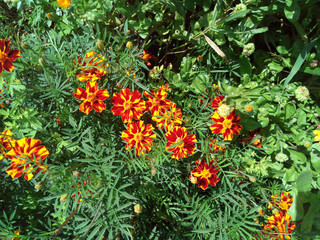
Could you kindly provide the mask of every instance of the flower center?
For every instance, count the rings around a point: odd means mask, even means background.
[[[182,139],[179,137],[178,136],[175,142],[176,143],[180,143],[176,146],[178,146],[182,148],[184,145],[183,139]]]
[[[1,52],[0,50],[0,62],[4,63],[8,57],[6,53],[5,52]]]
[[[136,141],[137,142],[142,142],[144,140],[144,136],[140,133],[139,133],[137,134],[136,134],[134,138]]]
[[[210,173],[209,169],[206,169],[206,168],[202,170],[201,173],[202,178],[207,179],[209,179],[211,177],[211,173]]]
[[[126,101],[126,103],[125,101],[123,105],[125,110],[128,110],[132,108],[132,103],[130,101]]]
[[[225,119],[223,123],[223,128],[226,129],[230,129],[232,125],[232,121],[229,119]]]
[[[91,102],[93,102],[97,100],[95,93],[89,93],[87,96],[87,100]]]

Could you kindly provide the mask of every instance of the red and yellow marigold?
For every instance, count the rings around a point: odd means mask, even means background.
[[[185,127],[175,126],[175,127],[165,134],[166,140],[167,138],[166,150],[173,152],[173,153],[170,158],[177,158],[175,159],[186,158],[188,154],[193,154],[196,148],[195,143],[197,142],[196,138],[194,134],[188,135]]]
[[[198,180],[194,183],[198,184],[198,187],[204,190],[206,190],[209,184],[214,187],[221,180],[217,177],[217,173],[219,169],[218,167],[214,165],[214,161],[210,160],[209,164],[208,164],[202,159],[199,164],[199,159],[195,162],[197,167],[191,172],[191,176],[189,176],[190,180],[193,176],[194,177]]]
[[[105,89],[98,90],[98,86],[97,82],[87,82],[86,87],[86,89],[81,88],[81,87],[77,89],[76,93],[73,95],[79,100],[83,101],[79,108],[80,111],[88,115],[92,109],[92,108],[97,112],[101,113],[101,112],[107,108],[103,102],[105,100],[109,97],[108,91]]]
[[[4,106],[3,102],[1,102],[2,98],[2,94],[1,93],[3,93],[3,90],[0,90],[0,103],[1,101],[0,106],[0,108],[3,108]]]
[[[171,102],[171,107],[168,109],[162,109],[160,113],[159,111],[159,115],[154,115],[152,118],[153,121],[157,122],[158,125],[162,130],[165,126],[166,130],[170,130],[174,128],[175,126],[183,124],[182,123],[182,113],[180,108],[176,108],[176,104],[175,104]]]
[[[284,191],[283,194],[282,192],[280,196],[281,197],[272,195],[271,197],[272,201],[268,203],[270,204],[269,205],[268,207],[270,210],[272,206],[281,209],[283,211],[288,211],[292,204],[293,200],[293,198],[291,197],[289,192]]]
[[[9,44],[10,46],[11,42],[10,40],[0,39],[0,76],[3,70],[3,69],[9,72],[13,72],[11,71],[15,68],[12,63],[12,62],[21,57],[20,54],[20,50],[10,50]]]
[[[146,101],[146,105],[150,111],[152,115],[159,115],[160,112],[166,109],[170,109],[171,103],[171,101],[167,100],[166,97],[167,96],[166,87],[162,87],[156,92],[155,92],[152,90],[150,90],[151,94],[149,94],[146,92],[144,92],[144,94],[148,99],[148,101]]]
[[[211,104],[210,104],[213,110],[216,111],[220,105],[221,105],[224,98],[224,96],[222,95],[220,95],[216,97],[212,100]]]
[[[9,130],[4,130],[0,135],[0,161],[3,160],[4,157],[2,157],[6,154],[6,150],[11,150],[15,143],[15,140],[11,138],[12,134],[13,133]]]
[[[95,55],[95,51],[91,51],[86,54],[85,59],[82,63],[82,57],[78,57],[77,63],[77,67],[81,69],[80,72],[75,74],[75,75],[79,80],[80,81],[89,81],[87,80],[93,81],[100,80],[102,76],[106,75],[107,73],[106,68],[108,67],[108,63],[106,67],[103,63],[104,59],[105,58],[100,56],[100,54]]]
[[[127,130],[123,131],[121,136],[123,140],[128,142],[128,144],[124,147],[128,150],[133,148],[134,146],[136,149],[136,153],[138,156],[142,155],[146,153],[146,151],[150,151],[152,147],[152,141],[156,138],[156,134],[153,131],[154,129],[151,124],[149,124],[145,125],[143,121],[140,120],[137,122],[134,121],[127,124]]]
[[[225,144],[215,144],[220,140],[216,139],[212,139],[210,143],[209,144],[214,150],[216,152],[221,152],[226,150]]]
[[[7,158],[11,160],[11,166],[5,171],[13,178],[17,178],[24,174],[25,174],[24,178],[29,181],[33,177],[33,173],[37,173],[41,171],[43,173],[47,170],[47,166],[44,165],[43,161],[49,154],[49,153],[45,146],[41,146],[41,141],[36,139],[30,138],[22,138],[24,139],[17,140],[12,148],[6,155]]]
[[[267,223],[268,224],[264,225],[263,229],[265,233],[269,238],[268,239],[278,240],[283,239],[291,239],[291,235],[295,227],[295,223],[291,222],[291,216],[285,211],[279,211],[278,213],[271,216],[271,217],[267,218]]]
[[[143,51],[143,55],[138,58],[140,58],[145,60],[144,62],[147,66],[151,66],[151,62],[150,64],[149,60],[154,61],[158,59],[153,55],[153,54],[148,51],[144,49]]]
[[[120,90],[120,94],[118,93],[114,93],[112,98],[111,100],[114,105],[111,109],[112,113],[115,115],[121,115],[122,121],[125,123],[130,122],[133,120],[131,119],[139,120],[142,115],[143,115],[143,111],[145,111],[147,107],[145,101],[141,99],[143,97],[142,96],[137,89],[133,92],[131,92],[127,87],[126,89],[122,89]]]
[[[212,117],[213,121],[215,122],[210,128],[213,134],[222,134],[225,141],[226,140],[232,140],[234,134],[235,135],[239,135],[242,128],[242,126],[238,124],[241,121],[240,116],[235,114],[235,109],[226,117],[221,117],[216,111]]]

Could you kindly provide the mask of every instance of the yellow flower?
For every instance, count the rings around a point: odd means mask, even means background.
[[[57,0],[58,5],[61,7],[63,7],[67,9],[71,4],[71,0]]]
[[[320,144],[320,130],[314,130],[313,132],[316,136],[314,138],[315,141],[319,141]]]

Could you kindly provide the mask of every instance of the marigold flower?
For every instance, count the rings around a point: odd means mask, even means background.
[[[123,140],[128,142],[129,143],[125,146],[126,150],[131,149],[135,146],[136,150],[136,154],[139,156],[144,154],[147,152],[145,151],[150,151],[152,147],[152,141],[156,138],[156,134],[152,132],[154,129],[151,124],[149,124],[145,125],[143,121],[139,120],[138,122],[132,122],[128,123],[127,128],[128,129],[123,131],[121,136]]]
[[[147,66],[151,66],[151,63],[148,61],[150,60],[154,61],[158,59],[153,55],[153,54],[148,51],[144,49],[143,51],[143,55],[138,58],[140,58],[145,60],[144,62]]]
[[[213,164],[215,162],[212,160],[211,159],[208,165],[205,161],[205,160],[202,159],[199,164],[199,160],[198,160],[195,162],[197,167],[191,172],[191,176],[189,176],[190,180],[192,177],[196,177],[197,179],[198,187],[204,189],[202,190],[206,190],[209,184],[214,187],[215,186],[217,185],[215,184],[221,180],[217,177],[217,173],[219,169],[219,168]]]
[[[38,172],[42,171],[42,175],[47,169],[47,166],[44,166],[43,160],[49,155],[49,153],[45,146],[41,146],[41,141],[36,139],[30,138],[22,138],[24,139],[17,140],[12,148],[5,156],[11,160],[11,166],[5,171],[13,178],[17,178],[24,174],[25,174],[24,178],[29,181],[34,176],[31,172],[35,167],[34,173],[38,173]]]
[[[97,112],[101,113],[101,112],[107,108],[103,102],[105,100],[109,97],[108,90],[104,89],[102,89],[98,90],[98,86],[97,82],[87,82],[86,87],[86,89],[81,88],[81,87],[77,89],[76,93],[73,95],[79,100],[83,101],[79,108],[80,111],[88,115],[92,109],[92,108]]]
[[[224,98],[224,96],[222,95],[220,95],[216,97],[212,100],[211,105],[212,109],[215,111],[217,110],[220,105],[221,105]]]
[[[149,94],[146,92],[144,92],[144,94],[148,99],[148,101],[146,101],[146,105],[147,107],[150,111],[152,115],[159,115],[160,112],[165,109],[170,109],[171,103],[172,102],[166,99],[167,93],[165,89],[165,87],[162,87],[164,88],[160,88],[157,92],[155,92],[152,90],[150,90],[151,94]]]
[[[11,150],[15,143],[15,140],[11,138],[12,134],[13,133],[9,130],[4,130],[0,135],[0,161],[3,160],[3,155],[5,155],[6,151],[4,150]]]
[[[251,140],[255,139],[253,143],[252,144],[257,147],[260,148],[262,148],[262,136],[261,138],[260,133],[263,131],[261,130],[263,129],[259,128],[248,132],[248,138],[244,138],[243,140],[244,144],[248,144],[246,143],[251,142]],[[241,140],[240,142],[242,142]]]
[[[105,69],[109,66],[107,63],[106,67],[103,63],[104,59],[100,54],[95,55],[95,51],[91,51],[86,54],[85,59],[82,64],[82,57],[78,56],[77,65],[81,70],[80,73],[76,73],[75,75],[79,80],[80,81],[93,81],[100,80],[102,76],[106,75],[108,73]]]
[[[57,0],[58,5],[61,7],[63,7],[67,9],[71,4],[71,0]]]
[[[3,70],[3,69],[9,72],[13,72],[12,71],[15,67],[13,66],[12,61],[15,61],[16,59],[21,57],[20,54],[20,50],[10,50],[9,44],[10,46],[11,42],[10,40],[0,39],[0,76]]]
[[[19,229],[16,229],[14,232],[15,235],[21,235],[19,233]],[[17,237],[13,237],[13,238],[10,239],[12,240],[18,240],[21,238]],[[5,240],[8,238],[3,239],[5,238],[1,238],[6,236],[2,236],[0,233],[1,240]]]
[[[171,102],[172,107],[171,105],[170,109],[162,109],[160,113],[159,111],[159,115],[154,115],[152,118],[153,121],[157,122],[158,125],[162,130],[165,126],[167,130],[170,130],[177,125],[181,125],[182,123],[182,113],[180,108],[176,108],[176,104],[175,104]]]
[[[292,204],[293,200],[294,199],[290,197],[290,193],[285,191],[283,193],[282,192],[280,196],[281,197],[272,195],[271,197],[272,201],[268,203],[270,204],[269,205],[268,207],[270,210],[272,206],[276,207],[284,211],[288,211]]]
[[[127,88],[126,89],[122,89],[120,90],[120,94],[118,93],[114,93],[112,98],[111,100],[114,105],[111,109],[112,113],[115,115],[121,115],[122,121],[125,123],[130,122],[133,120],[131,119],[139,120],[142,115],[143,115],[143,111],[145,111],[147,107],[145,101],[141,99],[142,97],[138,90],[134,90],[136,91],[132,92]]]
[[[188,135],[185,127],[175,126],[174,128],[165,134],[166,140],[167,138],[166,150],[173,152],[173,153],[170,158],[176,158],[177,160],[181,158],[186,158],[188,153],[189,154],[193,154],[196,148],[195,144],[193,143],[197,142],[196,138],[194,134]]]
[[[212,139],[212,141],[208,144],[211,146],[212,146],[215,152],[225,151],[226,149],[225,144],[221,144],[219,145],[215,143],[218,142],[218,139]]]
[[[212,133],[217,134],[221,133],[223,136],[225,141],[226,140],[232,140],[234,134],[239,135],[242,128],[242,126],[238,124],[241,121],[240,116],[235,114],[235,109],[226,117],[221,117],[216,111],[212,117],[213,121],[215,121],[215,122],[210,128],[212,132]]]
[[[245,108],[246,112],[251,112],[253,109],[252,105],[246,105]]]
[[[264,225],[263,229],[270,238],[274,240],[285,239],[291,239],[291,234],[293,231],[295,227],[295,223],[291,222],[291,217],[287,212],[283,211],[279,211],[278,213],[271,216],[272,217],[267,218],[267,222],[269,222],[265,225]]]

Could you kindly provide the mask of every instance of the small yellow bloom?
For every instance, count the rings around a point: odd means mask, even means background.
[[[251,112],[253,109],[252,105],[246,105],[245,109],[247,113],[248,112]]]
[[[67,9],[71,4],[71,0],[57,0],[58,5],[61,7],[63,7]]]
[[[320,144],[320,130],[314,130],[313,132],[316,136],[314,138],[315,141],[319,141]]]
[[[135,213],[140,214],[142,211],[142,206],[140,204],[136,204],[134,207],[134,209]]]

